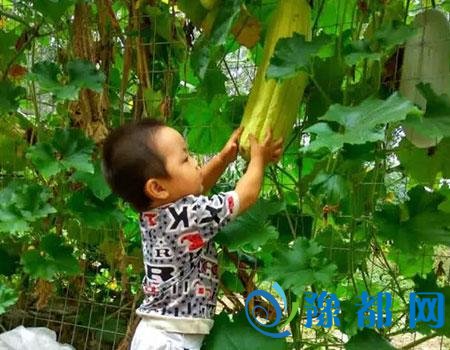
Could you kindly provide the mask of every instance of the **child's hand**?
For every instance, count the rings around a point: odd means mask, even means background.
[[[276,141],[272,140],[272,131],[270,128],[264,140],[260,145],[253,134],[249,134],[250,144],[250,159],[261,157],[264,165],[266,165],[271,162],[275,163],[279,160],[282,153],[283,143],[283,137]]]
[[[239,127],[238,129],[234,130],[228,141],[220,153],[220,156],[223,161],[227,164],[231,163],[232,162],[236,159],[238,151],[239,146],[238,142],[243,130],[243,127]]]

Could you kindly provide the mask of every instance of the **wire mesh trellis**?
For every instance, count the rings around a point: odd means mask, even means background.
[[[19,325],[48,327],[56,331],[60,342],[73,344],[78,349],[116,349],[124,338],[131,335],[136,318],[134,311],[136,304],[140,302],[140,294],[122,295],[107,289],[108,294],[102,298],[110,301],[99,300],[98,293],[95,287],[87,288],[95,284],[95,277],[84,275],[79,278],[55,282],[57,292],[50,295],[46,306],[41,308],[36,307],[36,297],[32,291],[25,292],[15,308],[0,317],[0,323],[5,331]],[[230,96],[238,96],[248,94],[257,67],[248,56],[248,50],[239,47],[236,51],[225,56],[221,64],[221,69],[227,77],[226,88]],[[350,247],[333,247],[332,243],[325,248],[331,259],[336,252],[345,251],[351,256],[356,253],[371,254],[369,262],[370,270],[367,277],[369,290],[373,280],[386,277],[386,289],[397,288],[390,277],[384,274],[387,262],[380,254],[376,255],[377,247],[371,246],[361,250]],[[280,187],[286,190],[296,190],[296,180],[292,175],[285,171],[289,163],[288,157],[296,157],[298,152],[286,153],[278,168],[277,180]],[[431,258],[443,263],[445,270],[450,272],[450,255],[437,252],[425,252],[417,259]],[[445,349],[450,347],[446,337],[438,337],[431,346],[429,342],[413,347],[417,349]],[[308,216],[299,214],[291,214],[290,222],[295,232],[302,232]],[[410,337],[404,334],[399,334],[392,339],[396,346],[404,346],[416,340],[417,333],[413,333]],[[235,168],[228,170],[223,179],[231,179],[242,171],[242,164],[237,164]],[[316,344],[315,332],[302,329],[305,333],[304,344]],[[265,179],[265,188],[277,195],[280,189],[269,179]],[[342,348],[346,338],[337,332],[334,348]],[[229,298],[222,293],[219,304],[218,310],[231,304]],[[154,37],[152,42],[142,44],[142,46],[154,45],[176,45],[177,41],[169,42],[156,42]],[[166,69],[157,69],[154,61],[150,73],[153,80],[158,73],[165,73]],[[40,108],[52,107],[45,95],[39,99]],[[260,272],[260,267],[256,265],[243,268],[238,265],[237,270]],[[133,286],[138,286],[140,282],[137,278],[127,286],[121,286],[125,290],[131,290]],[[384,182],[362,182],[360,186],[384,185]],[[223,182],[218,184],[218,188],[229,189],[231,183]],[[333,23],[328,26],[338,31],[338,23]],[[294,141],[299,147],[302,141],[295,136]],[[212,128],[210,124],[195,127]],[[336,213],[335,218],[344,218],[344,216]],[[403,310],[398,310],[397,316],[403,315]],[[184,102],[193,97],[182,97]],[[158,25],[158,21],[153,21],[154,28]],[[33,110],[30,103],[29,110],[31,115]],[[394,262],[398,262],[401,256],[397,256]],[[280,221],[275,226],[280,229]],[[446,281],[450,283],[450,273]],[[350,280],[347,288],[352,288]],[[191,127],[186,125],[186,131]],[[334,346],[328,346],[331,350]]]

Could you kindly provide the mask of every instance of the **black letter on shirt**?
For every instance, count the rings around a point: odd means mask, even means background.
[[[147,265],[147,275],[149,279],[156,282],[157,283],[161,283],[168,280],[173,277],[172,275],[175,270],[175,268],[167,266],[149,265]]]
[[[172,216],[175,221],[174,222],[170,228],[170,230],[175,230],[178,226],[181,221],[183,222],[183,226],[185,227],[189,227],[188,217],[187,212],[188,207],[187,206],[183,206],[181,212],[179,213],[176,212],[175,208],[171,207],[168,208]]]
[[[168,248],[155,248],[156,256],[157,258],[161,257],[161,254],[162,252],[165,257],[171,257],[170,251],[172,251]]]
[[[201,224],[209,222],[214,220],[216,223],[220,223],[220,219],[218,215],[219,211],[220,213],[221,208],[218,209],[210,206],[206,206],[206,210],[208,210],[212,216],[204,218],[200,221]]]

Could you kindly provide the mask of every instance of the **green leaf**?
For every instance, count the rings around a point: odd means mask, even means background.
[[[450,163],[448,160],[448,151],[450,148],[450,136],[442,140],[437,146],[427,149],[415,147],[410,141],[405,138],[401,141],[396,153],[401,164],[409,175],[420,183],[429,184],[434,184],[439,173],[444,178],[450,178]]]
[[[236,273],[232,273],[228,271],[225,271],[221,276],[221,280],[225,287],[229,290],[236,293],[241,293],[245,290],[244,286],[241,281],[237,276]]]
[[[440,193],[446,197],[445,201],[440,203],[438,206],[438,209],[444,212],[449,213],[450,213],[450,188],[448,188],[442,187]]]
[[[30,78],[37,81],[40,85],[42,89],[49,91],[53,90],[60,87],[59,80],[58,82],[59,77],[62,73],[59,67],[56,63],[48,61],[43,61],[37,63],[33,65],[31,72],[29,75]]]
[[[62,73],[58,65],[53,62],[47,61],[43,61],[37,63],[33,65],[31,72],[28,74],[28,78],[37,82],[40,86],[43,91],[48,92],[54,94],[57,99],[62,100],[66,99],[73,100],[77,99],[78,90],[75,86],[69,85],[64,85],[60,83],[60,79],[62,79]]]
[[[310,73],[311,71],[310,67],[313,57],[318,56],[322,58],[332,57],[333,55],[324,51],[329,47],[332,42],[330,36],[326,35],[321,35],[312,41],[306,41],[305,36],[297,33],[294,33],[292,37],[279,39],[275,47],[267,72],[267,78],[284,79],[290,78],[296,76],[301,71]]]
[[[7,32],[3,30],[0,30],[0,41],[2,44],[0,47],[0,71],[4,71],[7,67],[16,54],[15,44],[18,38],[18,35],[11,31]],[[5,6],[7,5],[1,4]]]
[[[233,130],[231,123],[223,117],[221,111],[224,101],[223,96],[216,96],[210,104],[201,99],[195,99],[191,100],[182,107],[182,116],[187,122],[189,126],[189,131],[187,137],[190,150],[197,153],[206,154],[216,153],[224,146]]]
[[[17,171],[23,171],[27,163],[25,158],[23,155],[28,147],[28,142],[24,138],[20,137],[20,133],[15,130],[19,129],[16,125],[20,125],[20,121],[13,117],[4,118],[1,123],[3,124],[0,131],[0,158],[2,161],[2,169],[8,173],[11,173]]]
[[[16,255],[10,255],[10,253],[4,249],[0,248],[0,275],[10,276],[16,272],[16,269],[18,265],[19,259],[20,258]]]
[[[321,170],[310,184],[311,187],[310,192],[317,196],[321,194],[325,196],[327,203],[334,204],[338,204],[343,200],[348,197],[349,193],[350,185],[349,181],[344,177],[338,174],[331,174],[324,172],[326,171]]]
[[[102,91],[105,76],[103,72],[99,71],[95,68],[94,64],[88,61],[78,59],[67,62],[66,69],[69,76],[64,76],[57,64],[49,61],[44,61],[36,63],[32,68],[32,72],[28,74],[29,79],[37,81],[42,89],[47,92],[53,93],[58,100],[77,100],[80,89],[87,88],[98,92]]]
[[[78,170],[90,173],[95,172],[91,160],[91,155],[94,147],[94,143],[91,139],[86,137],[81,129],[73,128],[75,129],[65,129],[60,131],[56,131],[51,144],[53,144],[60,155],[60,161],[66,170],[67,169],[74,168]]]
[[[212,45],[210,41],[204,36],[200,36],[194,43],[194,47],[190,56],[191,60],[190,59],[191,66],[196,76],[201,79],[204,79],[205,75],[209,69],[214,69],[217,65],[224,55],[225,50],[223,46]]]
[[[40,142],[29,148],[26,157],[31,160],[33,164],[40,172],[44,178],[48,178],[64,170],[69,170],[73,168],[83,172],[93,173],[94,169],[91,160],[91,156],[94,145],[93,141],[85,136],[80,129],[56,129],[51,142]]]
[[[29,228],[29,224],[39,219],[47,217],[48,215],[56,212],[56,209],[46,202],[50,197],[50,191],[36,184],[29,185],[21,181],[16,180],[9,183],[7,187],[0,191],[0,232],[7,232],[14,233],[27,231]]]
[[[305,100],[308,118],[311,122],[315,122],[317,118],[325,114],[331,103],[340,103],[343,97],[342,86],[345,74],[345,66],[338,57],[331,57],[323,60],[316,57],[313,61],[313,67],[315,84],[311,84],[309,88],[311,92],[311,97]],[[316,85],[320,86],[320,90]]]
[[[381,48],[386,51],[392,48],[405,42],[411,37],[415,35],[416,31],[417,30],[407,25],[402,22],[396,21],[392,21],[383,25],[375,32],[374,36],[374,40],[378,42]]]
[[[116,198],[114,195],[110,195],[103,200],[101,200],[88,189],[83,189],[72,194],[67,202],[67,207],[69,211],[83,222],[86,227],[95,228],[106,227],[110,227],[123,221],[123,214],[117,207]]]
[[[427,138],[435,140],[439,142],[445,137],[450,137],[450,100],[449,95],[446,94],[438,95],[434,92],[429,84],[418,83],[417,89],[427,101],[426,107],[426,111],[422,119],[418,116],[413,116],[405,120],[402,124],[414,130],[414,134],[418,134]]]
[[[299,296],[303,293],[305,287],[313,283],[326,287],[331,284],[337,267],[333,264],[329,264],[327,260],[321,256],[322,248],[315,241],[304,238],[300,237],[295,240],[293,247],[287,251],[285,250],[279,250],[273,253],[274,257],[272,264],[263,268],[262,272],[265,277],[271,280],[276,280],[285,289],[291,288],[294,293]]]
[[[356,0],[346,0],[345,5],[339,0],[329,0],[323,3],[325,4],[320,6],[320,15],[316,14],[312,17],[318,16],[318,23],[317,28],[321,28],[325,33],[336,35],[338,30],[341,25],[343,31],[350,29],[352,25],[352,17],[354,10],[358,5]],[[319,6],[313,6],[313,13],[319,9]]]
[[[437,282],[437,277],[433,271],[424,278],[418,275],[413,278],[414,284],[414,292],[437,293],[442,293],[444,297],[444,306],[449,305],[450,301],[450,286],[439,287],[436,282]],[[444,322],[444,326],[441,328],[434,329],[438,335],[450,336],[450,324],[449,322]],[[417,325],[416,331],[422,333],[426,334],[431,332],[432,330],[426,323],[420,322]],[[450,319],[450,307],[444,307],[444,317],[445,321]],[[432,312],[428,310],[424,312]],[[431,311],[437,311],[436,309]]]
[[[2,80],[0,83],[0,115],[5,114],[12,111],[16,111],[19,107],[19,103],[21,99],[25,98],[26,94],[26,90],[23,87],[15,85],[8,80]]]
[[[285,339],[277,339],[261,334],[250,325],[243,310],[238,313],[233,315],[232,319],[224,312],[222,312],[218,315],[215,316],[214,325],[210,332],[205,338],[202,349],[209,350],[238,350],[247,349],[270,350],[287,350],[287,345]]]
[[[346,47],[345,52],[346,52],[345,56],[345,60],[346,64],[350,66],[355,65],[365,59],[372,60],[381,60],[382,56],[380,52],[373,52],[370,46],[370,41],[366,39],[361,40],[353,41]]]
[[[200,26],[203,19],[206,15],[208,11],[203,7],[199,0],[178,0],[177,5],[180,9],[180,10],[184,12],[191,21],[198,26]]]
[[[34,278],[41,278],[47,280],[51,280],[59,273],[69,276],[78,274],[80,270],[78,261],[73,254],[73,248],[65,244],[63,238],[54,234],[48,234],[42,238],[40,246],[38,249],[29,250],[22,255],[22,263],[24,266],[24,270]]]
[[[231,28],[233,23],[238,16],[240,12],[240,7],[242,3],[242,0],[228,0],[226,6],[221,7],[212,27],[211,36],[210,40],[213,45],[221,45],[225,44],[226,40]]]
[[[55,156],[57,151],[50,143],[40,142],[35,145],[29,148],[26,157],[31,160],[33,164],[39,171],[43,177],[48,179],[49,177],[57,174],[61,169],[60,165]]]
[[[358,333],[358,312],[359,308],[357,305],[360,301],[358,297],[354,297],[350,300],[344,300],[340,302],[341,310],[340,321],[341,319],[341,325],[340,330],[347,335],[351,337]]]
[[[10,306],[14,305],[17,301],[19,296],[17,292],[13,289],[9,288],[2,284],[0,284],[0,315],[6,312],[6,309]]]
[[[65,14],[69,7],[76,2],[73,0],[33,0],[33,7],[42,14],[45,18],[49,18],[53,22],[56,24],[61,22],[62,18],[61,17]]]
[[[94,165],[94,175],[88,172],[82,171],[77,171],[72,175],[72,179],[76,181],[82,182],[87,185],[94,195],[101,200],[103,200],[107,197],[112,193],[110,188],[106,182],[102,172],[100,161],[97,161]]]
[[[370,329],[363,329],[354,336],[351,337],[349,341],[345,345],[345,349],[348,350],[372,349],[383,350],[388,350],[397,349],[388,342],[388,341],[375,331]]]
[[[319,120],[331,121],[339,123],[343,128],[343,132],[334,132],[327,123],[316,123],[304,131],[316,134],[317,138],[308,145],[301,150],[312,152],[317,151],[321,148],[327,148],[333,152],[343,147],[344,143],[353,144],[363,144],[367,142],[375,142],[384,139],[385,133],[384,127],[386,123],[396,122],[405,119],[407,114],[412,113],[419,113],[419,111],[411,102],[395,93],[386,100],[381,100],[373,98],[369,98],[363,101],[360,105],[353,107],[344,106],[337,104],[332,105],[324,116],[320,117]]]
[[[210,103],[215,95],[226,95],[225,82],[227,80],[225,75],[216,67],[212,68],[213,69],[208,69],[200,86],[200,91],[205,97],[207,102]]]
[[[102,92],[103,84],[105,80],[105,76],[103,72],[97,70],[94,64],[88,61],[84,60],[74,60],[67,63],[67,68],[69,79],[69,84],[76,87],[80,89],[87,88],[93,90],[97,92]]]
[[[249,210],[225,226],[217,236],[217,241],[226,245],[231,252],[240,248],[251,251],[254,251],[271,239],[277,239],[279,234],[276,228],[268,222],[269,216],[277,213],[285,208],[285,202],[268,201],[260,198]]]
[[[418,248],[421,243],[440,244],[445,244],[450,245],[450,214],[437,210],[438,205],[445,200],[444,196],[438,193],[432,193],[428,192],[421,186],[415,186],[408,193],[410,200],[401,206],[396,206],[391,204],[385,205],[381,211],[375,213],[375,218],[379,231],[379,235],[387,239],[393,240],[396,248],[402,251],[408,251],[408,253],[417,255]]]
[[[353,242],[350,243],[350,237],[344,233],[339,232],[329,224],[315,236],[314,241],[323,247],[323,255],[327,258],[329,262],[337,266],[337,272],[346,275],[353,272],[353,266],[357,266],[363,262],[369,254],[369,250],[367,248],[367,239],[365,235],[363,239],[357,239],[358,233],[357,231],[353,232]],[[351,254],[351,260],[349,260],[349,254]]]
[[[410,278],[417,274],[426,274],[432,271],[433,267],[433,250],[426,247],[418,247],[413,251],[391,247],[389,251],[388,256],[389,260],[393,261],[397,265],[399,273],[404,276]]]

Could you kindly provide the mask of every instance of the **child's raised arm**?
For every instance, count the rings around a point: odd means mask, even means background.
[[[272,140],[272,132],[270,129],[264,141],[260,144],[257,141],[253,134],[250,135],[250,161],[247,170],[240,180],[237,182],[235,190],[237,192],[239,199],[239,215],[257,201],[261,187],[264,174],[264,168],[271,162],[277,162],[281,155],[283,142],[282,138],[276,141]]]
[[[238,150],[238,141],[242,132],[242,126],[234,131],[226,144],[221,151],[202,167],[203,185],[203,193],[207,193],[214,185],[230,163],[236,159]]]

